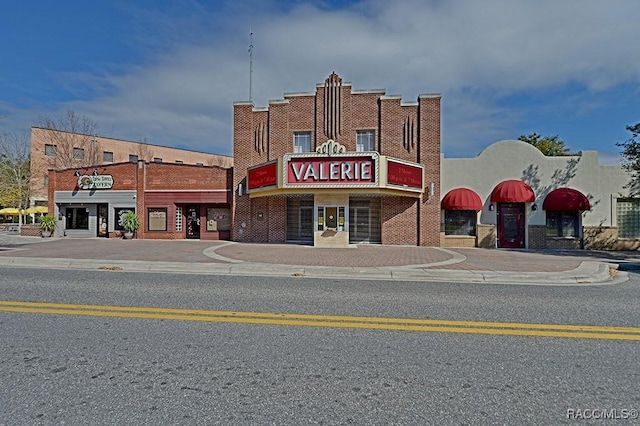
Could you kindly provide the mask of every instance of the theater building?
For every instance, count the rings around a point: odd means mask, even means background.
[[[358,243],[402,244],[432,246],[440,245],[440,95],[422,95],[414,102],[403,102],[400,96],[387,96],[383,90],[356,90],[333,72],[322,84],[318,84],[313,92],[285,94],[284,99],[270,102],[267,108],[258,109],[250,102],[234,102],[234,164],[233,183],[234,203],[232,237],[235,241],[254,242],[306,243],[321,246],[345,246]]]
[[[123,229],[120,217],[128,211],[138,213],[140,225],[135,238],[146,239],[197,239],[208,240],[231,239],[231,192],[232,168],[148,162],[141,161],[62,170],[49,170],[49,211],[58,217],[56,236],[91,237],[122,237]]]

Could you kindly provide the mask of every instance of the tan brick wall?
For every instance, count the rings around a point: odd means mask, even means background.
[[[584,227],[583,230],[584,248],[590,250],[640,250],[640,239],[618,239],[618,227]]]
[[[476,237],[472,236],[465,236],[445,235],[443,239],[443,247],[473,248],[476,247]]]
[[[477,246],[481,248],[496,248],[497,237],[495,225],[487,224],[477,224],[477,239],[478,241]]]

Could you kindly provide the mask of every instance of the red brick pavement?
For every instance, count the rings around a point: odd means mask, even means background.
[[[210,247],[215,243],[203,241],[176,240],[172,241],[156,240],[134,240],[91,238],[61,238],[40,242],[12,245],[11,250],[0,250],[0,256],[11,257],[30,257],[78,259],[131,260],[178,262],[205,263],[219,262],[203,254],[204,250]]]
[[[254,244],[245,243],[227,245],[216,250],[217,254],[234,259],[256,262],[292,265],[319,266],[354,267],[398,266],[435,263],[449,260],[453,258],[451,254],[432,248],[408,246],[393,246],[361,245],[350,248],[322,248],[310,246],[285,244]]]
[[[449,252],[429,247],[362,245],[351,248],[324,248],[287,244],[258,244],[189,240],[131,240],[94,238],[88,239],[61,238],[46,241],[32,240],[24,244],[12,244],[12,250],[0,249],[0,256],[79,259],[130,260],[203,263],[219,263],[225,261],[204,255],[202,251],[217,246],[216,253],[224,257],[250,262],[311,266],[360,267],[423,265],[430,268],[466,270],[537,272],[565,271],[575,269],[582,261],[589,260],[615,261],[604,257],[601,253],[585,251],[563,252],[547,252],[520,250],[482,249],[450,249],[451,252],[462,254],[465,258],[461,262],[433,265],[442,262],[451,261],[455,257]]]

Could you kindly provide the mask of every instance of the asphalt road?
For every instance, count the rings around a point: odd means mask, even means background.
[[[637,357],[640,341],[618,339],[614,332],[602,334],[614,338],[552,337],[504,334],[504,328],[491,329],[485,322],[572,325],[640,327],[640,282],[635,272],[625,284],[587,287],[548,287],[369,281],[356,281],[128,273],[113,271],[56,271],[2,268],[0,276],[0,330],[0,424],[506,424],[554,424],[575,422],[575,418],[615,416],[632,424],[640,406],[638,395],[639,370]],[[394,329],[384,320],[380,329],[364,328],[365,318],[452,320],[456,329],[464,320],[471,332]],[[212,312],[255,313],[260,319],[277,312],[272,323],[262,323],[246,314],[247,322],[196,320]],[[109,306],[149,307],[133,316],[118,317]],[[312,314],[318,323],[291,324],[282,322],[293,314]],[[20,303],[19,312],[6,312],[7,303],[46,302],[41,308]],[[37,309],[62,309],[55,302],[78,312],[46,313]],[[178,319],[174,308],[198,310]],[[351,327],[340,326],[354,317],[361,319]],[[332,323],[334,316],[348,316]]]

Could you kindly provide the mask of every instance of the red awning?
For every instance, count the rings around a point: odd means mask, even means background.
[[[590,210],[590,203],[587,197],[577,190],[570,188],[558,188],[547,195],[542,206],[544,210],[578,210],[582,211],[586,210]]]
[[[473,190],[465,188],[455,188],[448,192],[444,197],[441,203],[441,208],[444,210],[473,210],[477,211],[482,210],[482,202],[480,197]]]
[[[507,180],[500,183],[493,189],[490,200],[492,203],[497,202],[535,202],[535,195],[531,187],[523,181],[517,180]]]

